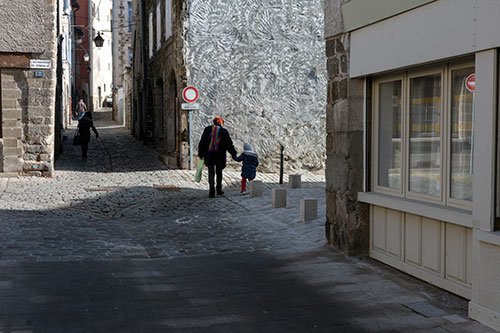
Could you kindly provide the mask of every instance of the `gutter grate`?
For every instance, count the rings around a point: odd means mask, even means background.
[[[448,315],[448,313],[443,310],[436,307],[426,302],[414,302],[416,303],[411,303],[403,304],[403,305],[420,314],[426,317],[438,317]]]

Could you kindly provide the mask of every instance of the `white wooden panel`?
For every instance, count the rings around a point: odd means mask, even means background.
[[[387,209],[386,217],[387,225],[386,224],[387,230],[386,238],[387,248],[387,252],[392,255],[402,259],[402,212],[398,211]]]
[[[437,220],[425,218],[422,218],[422,265],[424,268],[434,272],[441,275],[442,246],[441,239],[441,222]]]
[[[373,206],[373,217],[372,221],[373,225],[372,231],[373,233],[372,237],[373,241],[373,249],[376,249],[380,251],[386,252],[386,209],[378,206]]]
[[[421,217],[411,214],[406,214],[405,219],[405,261],[416,265],[421,266],[421,246],[422,242],[421,231]]]
[[[466,281],[466,261],[467,255],[466,251],[467,243],[466,239],[467,229],[463,227],[447,223],[446,228],[446,278],[449,279],[459,281],[465,283]]]
[[[467,284],[471,286],[472,285],[473,259],[472,240],[473,236],[473,231],[471,228],[467,228],[466,241],[467,246],[466,247],[467,254],[466,257],[466,273],[467,278],[466,280]]]

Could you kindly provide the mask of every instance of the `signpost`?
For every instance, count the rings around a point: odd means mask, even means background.
[[[187,103],[182,103],[181,109],[188,110],[189,114],[189,139],[190,161],[190,170],[193,170],[194,166],[193,155],[193,150],[192,127],[192,110],[199,110],[199,104],[195,103],[199,96],[199,94],[196,88],[191,86],[188,86],[183,89],[182,94],[183,99]]]

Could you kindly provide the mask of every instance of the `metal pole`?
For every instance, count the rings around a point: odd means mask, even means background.
[[[283,175],[284,157],[284,147],[281,143],[280,148],[281,152],[280,153],[280,179],[279,183],[282,184],[283,184]]]
[[[189,110],[189,141],[190,159],[190,170],[193,170],[194,168],[193,153],[193,149],[192,142],[193,144],[192,135],[192,110]]]

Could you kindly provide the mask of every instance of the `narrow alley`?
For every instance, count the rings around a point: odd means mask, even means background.
[[[207,198],[206,173],[200,183],[193,182],[194,171],[169,170],[159,161],[154,150],[133,139],[124,128],[113,124],[109,110],[103,108],[94,115],[100,138],[91,140],[88,160],[81,161],[79,147],[71,145],[73,133],[68,130],[63,153],[56,162],[54,178],[22,178],[2,179],[0,187],[0,224],[0,332],[309,332],[422,331],[489,332],[482,325],[467,319],[467,301],[371,260],[348,258],[326,247],[324,232],[325,201],[323,176],[303,174],[302,189],[288,189],[287,208],[272,209],[270,189],[278,187],[278,175],[262,174],[257,177],[265,183],[263,196],[256,198],[238,195],[239,171],[225,170],[225,197]],[[299,202],[301,198],[318,198],[318,219],[305,223],[299,220]]]

